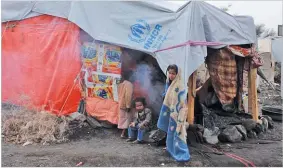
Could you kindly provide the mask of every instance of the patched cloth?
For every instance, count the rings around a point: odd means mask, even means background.
[[[206,63],[211,77],[211,81],[214,89],[218,98],[222,105],[227,105],[234,104],[234,100],[236,96],[237,92],[237,68],[236,63],[235,56],[229,49],[225,48],[221,49],[217,49],[219,50],[212,49],[208,49],[208,56],[206,59]]]

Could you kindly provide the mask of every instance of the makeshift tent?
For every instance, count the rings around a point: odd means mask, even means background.
[[[251,44],[256,42],[255,26],[251,17],[243,16],[232,16],[211,5],[204,2],[191,1],[177,9],[170,9],[170,5],[165,2],[154,3],[148,2],[122,2],[75,1],[37,2],[33,1],[11,2],[6,1],[2,3],[2,22],[7,22],[2,27],[2,33],[5,39],[5,33],[14,30],[10,28],[15,25],[9,21],[28,19],[44,14],[64,18],[70,21],[86,32],[96,40],[101,41],[151,54],[157,61],[164,74],[169,64],[176,64],[183,69],[183,78],[186,79],[202,64],[207,53],[206,45],[211,45],[206,42],[215,42],[211,48],[219,48],[229,45]],[[53,101],[62,99],[56,109],[64,113],[70,113],[74,108],[68,110],[63,106],[73,104],[65,102],[71,97],[78,101],[79,96],[73,96],[73,91],[66,95],[58,92]],[[53,71],[47,71],[44,73],[55,75],[65,72],[57,68],[61,59],[59,55],[54,56],[55,63],[48,65],[54,67]],[[74,71],[71,66],[64,65],[68,69],[72,69],[72,74],[65,74],[69,80],[75,80],[79,67],[79,62]],[[66,54],[66,59],[74,60],[78,60],[79,53],[67,51],[71,53]],[[45,46],[35,46],[35,48],[41,48],[45,51],[52,51],[47,47],[52,44],[49,40],[44,40]],[[38,104],[45,105],[50,98],[44,92],[38,95],[45,97]],[[3,89],[8,90],[16,86],[8,87],[10,81],[7,77]],[[50,89],[57,86],[47,81],[50,92],[55,93],[57,89]],[[60,25],[60,21],[49,21],[50,26]],[[43,70],[49,61],[39,60],[44,62],[39,65]],[[67,93],[77,87],[68,88],[63,86],[60,91],[64,89]],[[63,84],[74,86],[72,81],[68,81]],[[2,72],[11,77],[10,70]],[[77,47],[73,41],[74,45],[67,47],[73,49]],[[26,88],[37,87],[32,85],[25,85]],[[6,100],[13,97],[7,93]],[[10,62],[8,54],[3,54]],[[47,53],[45,59],[51,59]],[[53,77],[49,77],[47,80],[51,78],[54,83]],[[164,51],[159,51],[163,49],[169,49]],[[37,78],[33,78],[35,83]],[[36,43],[35,38],[32,42]],[[38,39],[43,40],[40,36]],[[58,82],[62,79],[59,77]],[[63,62],[66,63],[64,57]],[[45,89],[41,87],[37,89]],[[41,27],[40,30],[45,29]]]
[[[191,1],[178,9],[170,9],[170,5],[165,2],[158,2],[163,5],[157,5],[157,3],[145,2],[117,2],[89,1],[41,2],[30,1],[26,2],[2,2],[2,22],[14,20],[20,20],[29,17],[41,14],[46,14],[66,18],[77,25],[96,40],[98,40],[146,52],[152,54],[157,60],[164,73],[168,65],[174,63],[181,67],[184,71],[183,77],[185,79],[204,62],[204,57],[207,55],[206,50],[206,46],[189,46],[181,47],[154,54],[154,51],[177,45],[189,41],[217,42],[226,45],[235,45],[255,43],[256,39],[255,28],[252,17],[242,16],[232,16],[211,5],[204,2]],[[140,25],[146,28],[139,31],[139,28],[133,25]]]
[[[78,39],[79,35],[79,28],[74,24],[65,19],[45,15],[28,19],[18,22],[15,21],[2,24],[2,101],[9,101],[16,104],[25,104],[30,103],[37,107],[45,106],[44,109],[52,111],[58,114],[65,114],[76,111],[80,97],[80,91],[74,82],[81,69],[81,63],[80,63]]]

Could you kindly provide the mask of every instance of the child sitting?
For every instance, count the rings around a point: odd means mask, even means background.
[[[151,121],[152,117],[152,113],[150,109],[145,107],[146,105],[146,103],[145,98],[136,98],[135,101],[135,108],[136,112],[134,120],[129,126],[128,130],[129,140],[128,138],[127,142],[135,141],[132,143],[142,143],[143,141],[143,136],[146,131],[149,131]]]

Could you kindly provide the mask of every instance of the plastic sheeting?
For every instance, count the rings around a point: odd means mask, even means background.
[[[73,22],[89,34],[95,39],[130,48],[150,53],[154,56],[154,51],[176,45],[190,40],[197,41],[204,41],[219,42],[225,45],[249,44],[256,42],[255,27],[252,18],[240,16],[234,17],[207,3],[194,1],[188,3],[177,10],[168,8],[164,5],[157,5],[156,3],[123,1],[117,2],[98,1],[46,2],[38,2],[32,1],[25,4],[20,4],[17,2],[2,2],[2,14],[2,20],[5,21],[22,19],[34,12],[63,17]],[[161,52],[158,52],[155,56],[161,68],[164,72],[169,64],[176,64],[184,70],[183,76],[184,80],[204,62],[204,58],[207,54],[205,46],[187,46]],[[11,3],[7,6],[5,3]],[[30,4],[34,4],[32,8]]]
[[[29,104],[40,108],[44,106],[46,110],[50,110],[57,114],[67,114],[77,110],[79,101],[81,96],[77,81],[75,80],[81,69],[80,54],[78,39],[79,39],[79,27],[65,19],[46,15],[42,15],[37,17],[27,19],[17,22],[9,22],[2,25],[2,101],[11,102],[16,104],[25,105]]]
[[[89,97],[87,98],[86,99],[86,110],[90,115],[95,117],[96,118],[101,121],[108,121],[113,124],[117,124],[118,122],[119,112],[118,114],[119,108],[119,106],[117,102],[108,99],[104,99],[93,97]]]
[[[281,38],[276,38],[271,41],[271,47],[272,55],[275,59],[276,61],[281,62],[283,61],[283,37],[279,37]]]

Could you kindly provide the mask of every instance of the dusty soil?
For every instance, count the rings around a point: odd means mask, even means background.
[[[139,166],[180,166],[178,167],[190,166],[245,166],[240,162],[223,155],[212,154],[208,149],[200,149],[205,146],[197,146],[191,145],[190,149],[191,155],[191,161],[186,163],[178,163],[171,158],[161,147],[156,147],[149,144],[131,144],[119,138],[119,133],[117,129],[101,129],[95,131],[91,138],[89,137],[78,140],[73,140],[67,143],[46,146],[36,145],[23,146],[4,143],[2,141],[2,166],[7,167],[13,167],[17,166],[26,167],[40,167],[44,166],[55,167],[61,166],[67,167],[71,166],[73,167],[82,162],[82,166],[116,166],[120,167]],[[253,162],[257,166],[282,166],[282,134],[281,136],[281,140],[274,141],[264,141],[264,144],[256,144],[260,141],[247,141],[243,143],[227,144],[222,144],[217,147],[227,152],[233,153],[246,159]],[[282,130],[282,123],[276,123],[275,128],[270,134],[281,134]]]
[[[246,141],[241,143],[227,144],[221,144],[214,146],[195,144],[190,145],[191,160],[186,163],[179,163],[175,161],[160,147],[156,147],[151,144],[130,144],[119,138],[120,132],[116,129],[108,129],[90,130],[88,127],[85,131],[76,133],[77,136],[73,136],[71,141],[63,144],[58,144],[45,146],[39,145],[30,145],[24,147],[20,145],[9,144],[2,142],[2,167],[41,167],[45,166],[52,167],[73,167],[82,162],[82,166],[103,166],[108,167],[112,166],[123,167],[149,166],[176,167],[192,167],[207,166],[211,167],[215,166],[222,167],[243,167],[245,165],[239,161],[231,158],[226,155],[221,155],[210,152],[212,148],[216,148],[222,151],[232,153],[252,162],[257,166],[261,166],[268,167],[272,166],[277,167],[282,167],[282,123],[275,122],[274,129],[268,130],[267,133],[259,135],[259,139]],[[263,104],[274,105],[281,105],[281,100],[280,93],[271,90],[265,86],[260,86],[264,88],[258,97],[260,100],[260,108]]]

